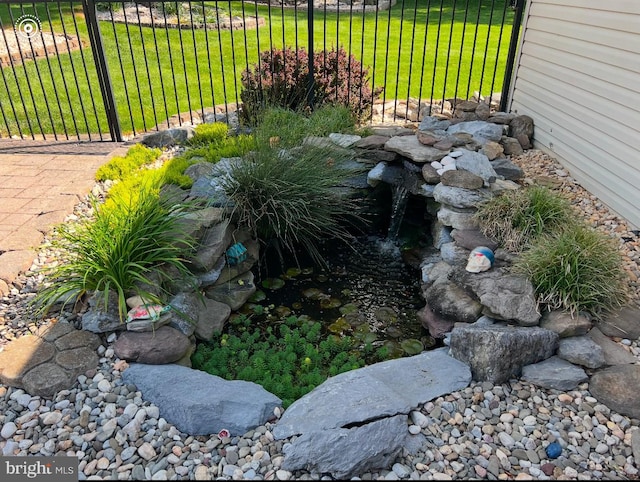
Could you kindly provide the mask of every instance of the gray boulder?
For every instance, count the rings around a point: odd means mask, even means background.
[[[528,149],[532,147],[530,142],[533,138],[534,134],[534,121],[530,116],[524,115],[520,115],[511,120],[509,124],[509,136],[518,139],[523,149]]]
[[[134,362],[157,365],[169,364],[180,360],[191,347],[190,341],[188,337],[179,331],[169,326],[163,326],[154,332],[125,332],[121,334],[113,345],[114,352],[121,359]]]
[[[448,134],[465,133],[471,134],[476,142],[483,144],[489,141],[499,141],[501,138],[503,133],[503,129],[501,125],[482,121],[472,121],[468,122],[461,122],[448,127],[446,131]]]
[[[459,287],[454,283],[446,279],[437,279],[424,293],[425,299],[429,308],[439,316],[454,321],[459,321],[467,323],[474,323],[482,313],[482,305],[468,295]]]
[[[207,230],[196,252],[191,261],[194,269],[200,272],[207,272],[212,270],[229,245],[232,240],[232,236],[234,228],[228,221],[223,221]]]
[[[624,338],[632,340],[636,340],[640,338],[640,308],[629,305],[607,315],[602,321],[598,323],[598,327],[602,333],[608,336]]]
[[[470,208],[475,208],[491,197],[491,192],[487,189],[468,189],[457,187],[448,186],[443,183],[439,183],[435,187],[433,194],[436,201],[459,209]]]
[[[104,333],[127,329],[120,314],[118,306],[118,299],[115,292],[110,292],[108,299],[107,306],[105,306],[103,292],[96,292],[88,299],[89,308],[82,316],[82,329],[95,333]]]
[[[456,159],[455,164],[457,169],[463,169],[472,173],[482,178],[485,184],[493,183],[497,177],[497,173],[496,173],[487,157],[481,153],[464,149],[459,149],[463,154]]]
[[[231,309],[228,305],[205,297],[204,300],[204,304],[201,310],[199,310],[198,319],[195,329],[195,334],[198,339],[205,340],[210,340],[213,338],[214,334],[222,331],[225,323],[228,319],[231,313]]]
[[[385,143],[385,150],[395,152],[412,160],[418,163],[437,161],[443,158],[448,153],[446,152],[420,143],[416,136],[395,136]]]
[[[562,338],[569,337],[574,337],[584,335],[588,333],[592,326],[591,320],[585,315],[567,313],[558,310],[552,311],[545,311],[540,321],[539,326],[555,332]]]
[[[464,270],[458,270],[453,274],[455,282],[462,286],[465,290],[474,293],[485,308],[484,314],[493,318],[512,321],[522,326],[534,326],[538,324],[540,317],[537,306],[534,288],[529,280],[524,276],[512,274],[505,268],[493,268],[488,271],[477,273],[470,273]]]
[[[477,229],[478,223],[475,217],[476,209],[458,209],[444,205],[440,207],[437,213],[437,218],[443,225],[451,227],[455,229]]]
[[[389,467],[402,450],[408,437],[407,427],[408,419],[407,415],[398,415],[351,428],[342,428],[303,434],[283,450],[285,456],[282,468],[289,471],[304,470],[320,473],[330,473],[333,478],[340,480],[346,480],[359,474],[378,469]]]
[[[268,421],[273,415],[273,410],[281,404],[281,400],[255,383],[240,380],[228,381],[201,371],[173,364],[160,366],[132,364],[122,374],[123,383],[133,383],[142,393],[144,398],[159,407],[161,416],[174,425],[181,431],[190,435],[205,435],[216,434],[223,429],[229,430],[232,436],[241,435]]]
[[[533,364],[523,367],[521,379],[525,381],[544,388],[565,391],[575,389],[579,384],[588,380],[588,376],[583,369],[564,360],[555,356],[539,363]]]
[[[575,364],[594,369],[599,368],[605,365],[604,353],[601,347],[593,341],[590,337],[584,336],[573,336],[575,337],[564,338],[560,339],[558,349],[557,355],[561,358]]]
[[[483,381],[500,384],[519,376],[523,366],[538,362],[552,356],[556,350],[559,336],[551,331],[536,327],[522,327],[506,326],[501,324],[481,325],[474,324],[469,326],[459,325],[455,326],[451,333],[450,346],[452,356],[470,366],[474,380]]]
[[[237,277],[232,279],[225,283],[208,287],[205,291],[205,296],[211,299],[227,304],[233,311],[237,310],[255,293],[256,289],[254,282],[254,276],[252,272],[248,271]]]
[[[198,321],[200,311],[205,307],[203,297],[196,293],[179,293],[168,302],[172,309],[169,313],[171,317],[170,321],[168,325],[178,330],[186,336],[190,336],[194,333],[196,325]]]
[[[456,169],[443,172],[441,177],[441,181],[444,186],[448,186],[467,189],[479,189],[483,187],[484,183],[482,178],[464,169]],[[425,165],[430,167],[430,165]]]
[[[503,136],[501,141],[500,141],[504,148],[504,154],[508,156],[518,156],[523,155],[524,151],[519,141],[512,137]]]
[[[468,366],[449,356],[445,348],[425,352],[415,356],[386,361],[343,373],[330,378],[309,393],[293,403],[285,412],[274,429],[273,434],[278,439],[287,438],[297,434],[314,433],[332,429],[340,429],[401,414],[407,414],[414,408],[441,395],[465,388],[471,380],[471,374]]]
[[[482,246],[486,247],[494,251],[499,247],[498,243],[491,239],[483,235],[479,229],[472,229],[468,230],[454,229],[450,234],[457,244],[469,250],[473,250],[477,247]]]
[[[606,365],[618,365],[631,364],[637,362],[636,357],[602,333],[599,329],[594,327],[589,331],[588,336],[602,348]]]
[[[440,250],[442,260],[451,265],[456,266],[466,266],[470,251],[460,246],[454,242],[449,242],[447,243],[442,243]]]
[[[436,117],[432,116],[428,116],[423,119],[420,123],[418,127],[420,131],[446,130],[451,124],[449,120]]]
[[[640,366],[636,365],[624,365],[612,367],[596,372],[592,377],[589,384],[589,390],[593,396],[608,407],[623,415],[633,418],[640,419],[640,404],[638,401],[638,388],[640,385]]]
[[[509,160],[505,158],[497,158],[497,159],[490,161],[492,167],[497,174],[507,180],[516,180],[524,178],[524,171],[518,166]]]
[[[172,128],[148,134],[142,139],[141,143],[152,148],[158,148],[167,147],[182,143],[194,136],[194,129],[189,126],[184,126],[180,127]]]

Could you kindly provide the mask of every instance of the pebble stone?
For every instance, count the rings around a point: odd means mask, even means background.
[[[439,480],[495,479],[584,480],[638,479],[638,463],[633,453],[640,454],[639,437],[633,434],[640,422],[614,412],[593,398],[584,384],[569,392],[542,389],[517,380],[499,385],[473,382],[468,388],[435,399],[411,410],[408,430],[422,432],[426,441],[416,453],[403,452],[384,470],[359,474],[356,480],[391,480],[406,479]],[[277,419],[240,436],[219,440],[216,433],[206,437],[182,433],[160,416],[158,408],[147,402],[134,386],[122,384],[123,363],[115,356],[111,345],[116,337],[108,336],[98,351],[101,360],[95,372],[81,375],[73,388],[61,391],[52,401],[31,396],[20,389],[0,385],[0,450],[3,455],[62,455],[78,457],[80,479],[157,480],[331,480],[326,475],[303,471],[290,472],[282,469],[286,440],[273,440],[272,432]],[[546,176],[562,180],[560,187],[585,214],[592,223],[618,239],[637,294],[640,290],[640,242],[624,222],[608,212],[600,202],[565,175],[558,176],[559,167],[552,159],[538,151],[530,151],[513,160],[524,169],[527,177]],[[37,270],[49,262],[53,252],[43,249],[30,270],[17,278],[9,296],[0,299],[0,348],[13,339],[34,331],[52,319],[34,320],[28,313],[28,304],[42,278]],[[563,452],[557,459],[549,460],[544,450],[554,440],[560,443]],[[621,342],[640,362],[639,340],[625,340]],[[69,221],[80,219],[91,210],[86,201],[77,206]],[[64,312],[58,318],[77,324],[79,320],[71,313]],[[93,194],[102,194],[98,184]]]

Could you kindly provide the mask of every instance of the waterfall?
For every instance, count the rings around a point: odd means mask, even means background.
[[[390,223],[387,235],[387,240],[395,243],[397,239],[403,219],[409,197],[409,191],[402,185],[391,185],[392,193],[392,206]]]

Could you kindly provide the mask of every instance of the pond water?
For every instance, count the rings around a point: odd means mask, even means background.
[[[277,255],[265,257],[272,260],[255,270],[258,291],[250,301],[241,308],[241,312],[251,315],[255,323],[267,322],[291,315],[300,316],[321,322],[327,335],[352,336],[362,343],[370,343],[374,346],[387,346],[391,358],[415,354],[435,346],[436,342],[421,325],[415,313],[425,305],[420,293],[420,272],[404,263],[400,248],[396,244],[378,236],[371,235],[358,238],[351,248],[335,242],[329,242],[322,246],[323,255],[328,265],[324,270],[302,262],[298,266],[292,262],[284,267],[273,261],[278,259]]]

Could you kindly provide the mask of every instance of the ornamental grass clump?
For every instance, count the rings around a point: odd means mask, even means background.
[[[255,151],[240,162],[232,163],[228,175],[221,178],[224,190],[234,205],[233,214],[239,225],[249,227],[256,237],[266,244],[272,243],[276,248],[281,248],[295,255],[298,247],[302,248],[319,264],[325,264],[318,248],[318,242],[323,239],[349,242],[352,238],[348,228],[361,222],[356,203],[347,197],[340,188],[356,171],[346,167],[347,155],[342,151],[306,146],[302,146],[288,151],[266,148]]]
[[[481,205],[476,214],[476,219],[484,235],[493,239],[506,249],[515,253],[523,251],[541,235],[553,231],[574,221],[575,214],[570,204],[566,199],[544,187],[534,186],[506,192],[489,200]]]
[[[58,228],[51,246],[60,252],[59,262],[45,269],[45,285],[34,299],[40,313],[45,313],[52,305],[61,301],[72,303],[86,293],[99,292],[104,298],[104,308],[108,308],[109,292],[117,294],[119,312],[122,320],[127,313],[126,298],[134,294],[152,302],[164,302],[163,297],[168,294],[161,288],[164,281],[173,281],[176,272],[188,282],[192,279],[183,257],[193,246],[193,241],[183,234],[180,222],[186,211],[183,206],[176,206],[161,197],[157,188],[149,183],[141,184],[135,195],[111,194],[108,204],[99,204],[97,200],[91,200],[95,216],[82,222],[62,225]],[[144,286],[157,286],[159,294],[148,291]],[[173,274],[169,276],[169,268]]]
[[[572,223],[552,233],[539,236],[533,245],[518,257],[514,266],[514,271],[524,274],[530,279],[537,293],[539,302],[551,310],[562,309],[573,313],[586,312],[597,318],[602,314],[622,306],[628,299],[628,277],[624,270],[620,251],[611,238],[584,224]]]

